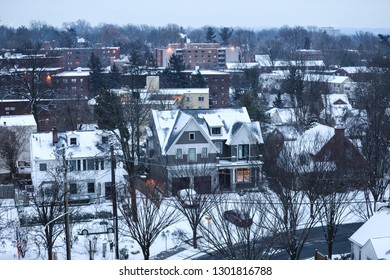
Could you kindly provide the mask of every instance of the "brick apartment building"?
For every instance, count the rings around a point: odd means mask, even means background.
[[[230,74],[226,72],[213,70],[198,70],[204,79],[209,89],[209,102],[210,100],[209,108],[225,108],[229,107],[229,98],[230,78]],[[186,76],[190,78],[198,73],[197,70],[186,70],[182,72],[186,75]]]
[[[87,47],[65,48],[52,48],[50,42],[45,42],[43,45],[43,51],[53,51],[57,56],[61,57],[61,66],[66,70],[73,70],[79,67],[88,67],[89,60],[93,51],[97,57],[99,57],[102,67],[106,67],[111,65],[112,61],[119,59],[120,53],[120,47],[106,47],[99,43],[94,46],[96,47]]]
[[[157,67],[167,67],[170,57],[174,54],[182,58],[185,65],[185,69],[193,69],[197,66],[203,69],[209,69],[213,70],[218,69],[224,69],[227,62],[233,63],[239,61],[239,47],[223,47],[218,43],[190,43],[190,40],[183,35],[179,43],[169,43],[166,48],[161,48],[155,49],[155,55]]]

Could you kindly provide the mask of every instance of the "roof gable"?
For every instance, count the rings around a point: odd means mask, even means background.
[[[382,226],[390,224],[390,208],[386,207],[377,211],[349,238],[350,241],[362,247],[371,239],[373,238],[390,237],[390,226]]]

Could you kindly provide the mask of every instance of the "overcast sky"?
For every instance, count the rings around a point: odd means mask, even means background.
[[[290,26],[307,26],[366,29],[364,28],[390,28],[390,0],[384,0],[249,0],[240,0],[236,1],[224,0],[195,0],[191,1],[181,0],[104,0],[58,0],[54,1],[46,0],[3,0],[0,6],[0,25],[16,27],[23,25],[29,27],[32,21],[40,21],[56,27],[62,27],[63,22],[72,22],[82,19],[97,27],[100,23],[107,23],[119,25],[133,24],[138,25],[144,24],[154,26],[164,26],[168,24],[176,24],[183,27],[221,26],[255,28]]]

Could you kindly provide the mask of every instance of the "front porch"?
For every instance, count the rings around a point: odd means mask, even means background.
[[[258,160],[250,162],[247,160],[239,160],[234,162],[226,160],[219,160],[219,163],[216,165],[218,170],[218,177],[219,181],[220,191],[231,191],[238,192],[258,189],[263,179],[262,176],[262,166],[263,162]]]

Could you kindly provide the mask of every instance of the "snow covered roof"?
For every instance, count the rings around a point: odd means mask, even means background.
[[[284,144],[281,154],[279,158],[279,164],[283,165],[288,164],[283,167],[287,169],[292,168],[297,168],[292,162],[300,162],[300,172],[311,172],[315,166],[313,161],[309,155],[316,155],[321,149],[334,135],[334,128],[324,125],[316,123],[313,127],[307,130],[299,136],[297,138],[295,141],[289,141]],[[334,168],[332,161],[322,165],[321,167],[329,169],[330,168]],[[290,160],[286,161],[286,158],[294,160],[292,161]],[[304,158],[306,160],[300,160]]]
[[[272,66],[270,56],[268,55],[255,55],[255,61],[259,63],[259,66],[264,67],[270,67]]]
[[[33,160],[56,160],[56,153],[63,143],[67,147],[66,152],[68,158],[84,158],[102,156],[103,154],[101,147],[97,144],[102,144],[102,136],[108,133],[100,130],[95,130],[93,131],[80,131],[58,132],[58,144],[53,145],[53,132],[39,133],[33,133],[30,138],[31,158]],[[69,141],[70,138],[77,138],[77,145],[71,145]]]
[[[88,77],[90,76],[90,72],[84,71],[79,71],[75,70],[77,71],[66,71],[59,73],[53,76],[57,77]]]
[[[376,259],[381,260],[390,260],[390,236],[386,237],[372,238],[364,245],[367,246],[372,246],[372,247],[374,250],[376,257]]]
[[[14,115],[10,116],[0,116],[0,126],[35,126],[37,125],[33,115]]]
[[[362,247],[371,239],[372,240],[375,238],[373,245],[383,241],[389,243],[386,239],[390,239],[390,226],[385,226],[390,224],[390,207],[383,207],[383,208],[374,213],[353,235],[349,238],[350,241]],[[382,238],[381,240],[378,238]]]
[[[271,122],[273,122],[276,124],[290,124],[295,123],[297,118],[296,117],[295,110],[292,108],[272,108],[266,112],[271,118]]]
[[[13,116],[0,116],[0,126],[36,126],[37,124],[35,120],[33,115],[15,115]]]
[[[325,106],[324,110],[321,112],[321,116],[325,118],[325,114],[328,114],[334,118],[344,117],[346,113],[352,110],[352,106],[349,102],[348,96],[345,94],[325,94],[327,95],[322,95],[323,103]]]
[[[189,109],[185,110],[174,110],[162,111],[152,110],[152,114],[158,139],[161,147],[162,153],[166,153],[177,137],[183,129],[190,121],[194,121],[207,136],[212,140],[228,140],[235,136],[239,124],[245,124],[250,132],[252,133],[258,143],[262,143],[263,141],[260,126],[258,122],[251,122],[249,115],[245,107],[240,108],[207,109],[199,109],[193,110]],[[210,135],[210,127],[221,127],[221,135]]]
[[[198,74],[198,70],[199,71],[201,75],[228,75],[228,73],[220,71],[204,69],[201,69],[197,70],[185,70],[181,72],[185,73]]]
[[[235,69],[247,69],[259,67],[259,63],[257,62],[253,62],[251,63],[226,63],[226,68],[230,70]]]

